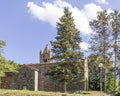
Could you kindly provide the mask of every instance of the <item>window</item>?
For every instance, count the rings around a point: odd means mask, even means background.
[[[44,62],[47,62],[47,59],[44,59]]]

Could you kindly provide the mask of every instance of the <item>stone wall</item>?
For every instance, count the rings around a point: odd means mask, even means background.
[[[14,76],[14,88],[17,89],[23,89],[34,90],[35,87],[34,83],[35,85],[35,70],[31,68],[33,67],[29,67],[24,65],[20,67],[17,74],[15,75]]]
[[[37,90],[38,87],[38,91],[39,90],[52,91],[63,91],[63,86],[64,84],[60,82],[56,81],[52,79],[51,78],[50,76],[46,75],[45,75],[48,69],[56,64],[59,64],[57,63],[49,63],[45,64],[46,63],[42,64],[36,64],[20,65],[22,66],[18,69],[18,73],[8,76],[2,78],[2,82],[3,82],[2,88],[7,88],[20,89]],[[81,90],[85,90],[86,87],[87,89],[88,83],[89,82],[83,81],[85,82],[80,82],[80,81],[76,83],[72,82],[74,81],[70,81],[67,83],[67,87],[68,91],[74,91]],[[79,76],[80,79],[84,79],[86,78],[88,79],[87,75],[84,75],[84,72],[89,72],[84,70],[89,70],[84,68],[83,69],[81,76]],[[38,83],[38,86],[37,85]]]
[[[47,72],[47,71],[50,67],[54,66],[54,63],[50,64],[41,64],[41,66],[39,68],[39,82],[40,80],[39,85],[39,90],[53,91],[62,91],[63,87],[64,86],[60,83],[50,78],[52,77],[49,76],[44,74],[48,73]]]
[[[13,79],[13,73],[11,72],[7,72],[6,74],[5,72],[5,77],[2,77],[1,80],[1,88],[8,89],[10,89],[14,87],[13,85],[13,81],[14,77]]]
[[[39,80],[38,84],[38,88],[39,90],[54,91],[63,91],[63,86],[64,84],[60,82],[56,81],[52,79],[51,78],[50,76],[46,75],[45,75],[47,71],[50,67],[52,67],[56,64],[58,63],[50,63],[46,64],[34,64],[36,65],[32,64],[28,66],[36,67],[39,71],[38,77],[39,79],[37,80]],[[80,82],[80,81],[76,83],[75,83],[71,81],[69,83],[68,81],[67,87],[68,91],[85,90],[84,89],[84,82]],[[80,79],[84,79],[84,69],[82,75],[81,73]]]

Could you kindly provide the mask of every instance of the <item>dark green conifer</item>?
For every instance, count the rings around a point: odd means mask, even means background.
[[[48,72],[52,77],[60,82],[64,82],[64,91],[66,91],[67,83],[67,82],[71,80],[75,81],[76,78],[76,80],[80,77],[81,69],[81,65],[80,61],[81,61],[83,57],[83,53],[81,52],[80,51],[80,44],[81,42],[80,33],[75,27],[74,20],[72,16],[72,14],[69,10],[68,8],[64,8],[64,15],[60,18],[58,23],[57,24],[57,35],[55,39],[56,39],[55,41],[51,41],[52,49],[53,54],[54,52],[54,58],[58,63],[59,61],[59,64],[55,66]]]

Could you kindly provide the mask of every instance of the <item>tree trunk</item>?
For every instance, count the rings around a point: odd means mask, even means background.
[[[106,72],[106,68],[105,70],[105,77],[104,88],[104,92],[106,92],[107,85],[106,81],[107,82]]]
[[[1,84],[2,80],[1,82],[1,76],[0,79],[0,90],[1,88]]]
[[[68,82],[64,81],[64,92],[68,91],[67,90],[67,83]]]

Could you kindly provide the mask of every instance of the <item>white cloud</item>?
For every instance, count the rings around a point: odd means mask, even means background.
[[[93,3],[85,5],[81,10],[76,7],[74,7],[70,4],[67,2],[60,0],[55,0],[53,3],[45,2],[42,3],[42,6],[39,6],[33,2],[28,2],[27,6],[29,10],[29,13],[35,18],[42,21],[46,22],[55,27],[56,27],[56,22],[58,22],[58,18],[60,18],[63,14],[63,8],[67,6],[68,8],[69,6],[69,8],[72,13],[73,17],[75,21],[74,22],[76,26],[77,29],[81,31],[80,32],[84,34],[84,35],[88,35],[92,33],[92,31],[89,25],[89,21],[93,19],[96,19],[97,11],[101,11],[102,9],[101,7],[94,4]]]
[[[29,9],[29,13],[31,13],[33,17],[39,20],[41,20],[51,24],[52,26],[56,26],[56,22],[58,22],[58,17],[59,19],[61,15],[62,17],[63,13],[63,9],[59,7],[56,5],[54,5],[50,3],[46,3],[44,2],[42,3],[43,7],[41,7],[32,2],[28,2],[27,6]]]
[[[107,14],[113,13],[115,11],[109,8],[107,10]]]
[[[80,45],[80,48],[86,51],[88,51],[88,49],[90,46],[88,43],[84,42],[83,41]]]
[[[96,19],[97,15],[96,13],[99,11],[102,11],[102,8],[101,7],[94,4],[95,3],[89,3],[91,4],[86,4],[83,9],[84,10],[82,10],[87,17],[88,19],[93,20],[91,19]]]
[[[100,4],[104,4],[108,5],[109,3],[108,4],[107,0],[94,0]]]

